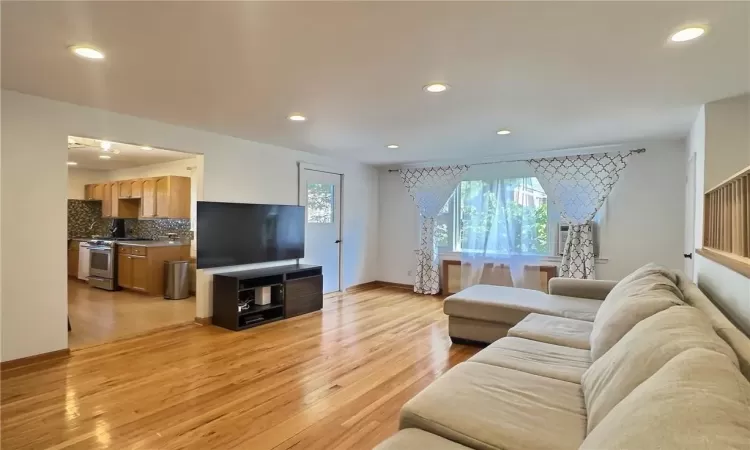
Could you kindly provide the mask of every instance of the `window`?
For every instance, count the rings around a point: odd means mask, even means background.
[[[461,182],[436,219],[436,242],[441,251],[495,254],[542,255],[550,255],[549,223],[547,196],[537,179],[533,177],[493,179],[491,180],[467,180]]]
[[[309,183],[307,187],[307,223],[314,223],[329,224],[334,222],[334,185],[330,184]]]

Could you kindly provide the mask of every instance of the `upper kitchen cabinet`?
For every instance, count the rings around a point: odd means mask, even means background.
[[[142,180],[138,179],[139,180],[126,180],[118,182],[119,196],[120,199],[141,199],[141,192]]]
[[[141,218],[170,218],[174,219],[185,218],[190,218],[190,201],[191,181],[189,177],[171,176],[143,179],[141,189]]]
[[[90,185],[85,185],[84,190],[84,200],[96,200],[103,201],[104,195],[104,190],[105,184],[88,184]]]
[[[108,218],[112,217],[112,192],[110,184],[96,185],[101,186],[103,191],[102,206],[102,217]]]
[[[127,198],[124,199],[120,190],[123,182],[113,182],[106,186],[106,189],[109,193],[110,204],[109,205],[109,216],[106,215],[107,209],[104,201],[102,207],[103,213],[103,217],[122,218],[137,218],[139,214],[139,204],[137,201]],[[107,196],[105,192],[105,199]]]

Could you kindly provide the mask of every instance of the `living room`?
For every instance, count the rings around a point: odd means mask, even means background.
[[[748,4],[727,2],[611,3],[355,3],[157,3],[48,3],[2,2],[2,274],[3,448],[127,447],[308,448],[371,448],[396,433],[403,404],[455,366],[479,352],[482,346],[452,343],[442,295],[480,284],[526,287],[542,293],[553,276],[621,280],[649,262],[686,273],[745,332],[750,319],[750,280],[733,263],[704,250],[704,218],[715,210],[704,207],[704,195],[750,166]],[[212,324],[215,275],[289,265],[289,260],[198,269],[196,276],[195,324],[87,349],[69,351],[66,256],[61,244],[66,226],[67,140],[72,134],[204,155],[202,200],[214,203],[303,205],[301,174],[306,170],[339,175],[337,260],[325,266],[339,281],[319,311],[234,333]],[[624,162],[608,175],[607,189],[589,221],[594,239],[581,276],[562,269],[570,233],[548,182],[530,161],[600,158],[606,155]],[[462,239],[479,228],[461,226],[499,208],[479,209],[467,220],[461,191],[478,181],[489,196],[522,206],[522,229],[502,228],[495,236],[522,235],[517,258],[476,258],[501,253],[502,244],[489,240],[471,247]],[[458,168],[445,184],[434,230],[435,253],[422,243],[425,222],[415,201],[422,193],[407,177],[441,167]],[[86,60],[71,52],[84,45],[102,53],[103,60]],[[683,41],[674,34],[687,28],[700,35]],[[545,217],[525,222],[531,206]],[[118,23],[140,23],[141,34]]]

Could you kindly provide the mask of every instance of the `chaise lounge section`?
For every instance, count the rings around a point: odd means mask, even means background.
[[[503,322],[486,321],[486,316],[456,317],[481,322],[482,332],[468,336],[479,337],[492,324],[509,329],[509,336],[498,339],[464,363],[455,366],[402,407],[399,432],[379,445],[377,450],[429,449],[631,449],[748,448],[750,437],[750,339],[738,329],[683,275],[655,265],[646,265],[618,283],[558,280],[550,280],[551,299],[523,292],[512,300],[508,289],[481,289],[460,297],[451,307],[446,299],[446,312],[468,314],[460,309],[473,299],[481,305],[471,311],[511,311],[522,299],[541,299],[539,303],[492,317]],[[591,321],[582,320],[582,308],[568,309],[572,292],[594,296],[582,299],[597,307]],[[502,295],[493,301],[490,296],[493,291]]]

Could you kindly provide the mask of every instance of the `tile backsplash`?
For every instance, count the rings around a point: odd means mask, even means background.
[[[107,235],[113,219],[102,218],[102,206],[100,201],[71,200],[71,198],[68,202],[68,237],[89,237],[93,235]],[[126,235],[131,236],[142,237],[148,239],[157,239],[165,236],[169,233],[175,233],[183,240],[193,239],[193,233],[190,229],[191,223],[189,219],[151,219],[147,220],[125,219]]]
[[[106,234],[112,220],[102,219],[102,207],[101,202],[95,201],[74,200],[68,199],[68,215],[67,219],[68,227],[68,238],[81,237],[89,237],[94,234],[101,235]]]
[[[157,239],[161,237],[165,237],[168,233],[176,233],[182,239],[193,239],[193,234],[190,228],[191,224],[190,219],[152,219],[146,220],[126,219],[125,224],[128,235],[136,236],[151,239]]]

